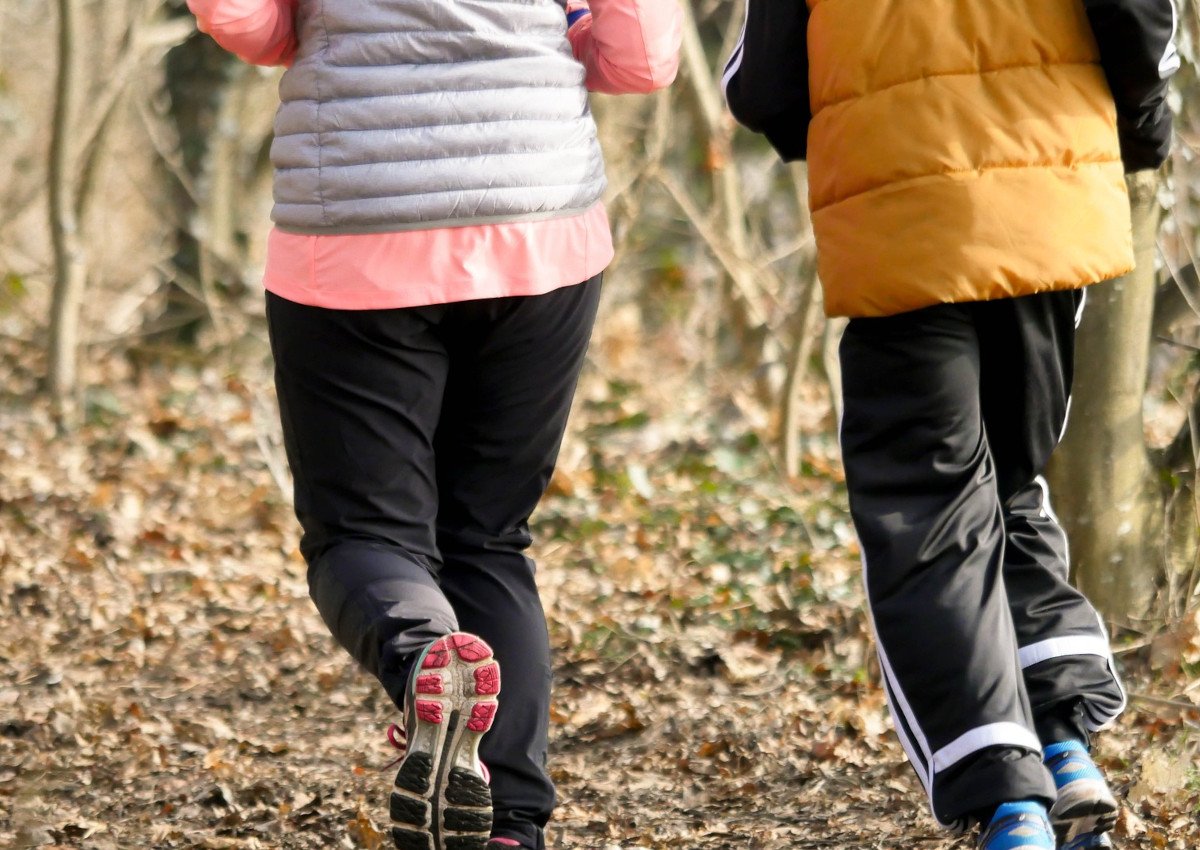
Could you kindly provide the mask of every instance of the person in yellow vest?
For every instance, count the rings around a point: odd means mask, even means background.
[[[979,826],[981,850],[1108,849],[1119,806],[1089,754],[1091,736],[1116,718],[1126,704],[1102,622],[1088,600],[1068,583],[1068,541],[1052,510],[1043,470],[1065,427],[1073,368],[1074,336],[1086,286],[1130,271],[1134,261],[1125,172],[1161,166],[1170,147],[1171,117],[1165,102],[1167,80],[1180,63],[1172,46],[1176,22],[1171,0],[749,0],[743,36],[725,68],[725,96],[736,119],[766,136],[785,159],[807,159],[819,271],[828,315],[850,317],[840,348],[845,403],[840,436],[852,517],[860,540],[867,593],[894,726],[941,824],[962,829]]]

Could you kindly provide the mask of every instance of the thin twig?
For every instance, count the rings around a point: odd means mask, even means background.
[[[714,232],[690,194],[671,173],[658,171],[654,176],[676,202],[681,210],[712,251],[715,257],[731,278],[746,302],[752,318],[766,328],[768,332],[775,336],[766,308],[762,301],[767,292],[753,280],[754,269],[748,261],[737,254]],[[787,348],[784,340],[776,338],[780,345]]]
[[[1154,637],[1147,635],[1136,641],[1114,648],[1112,651],[1114,655],[1122,655],[1142,649],[1152,644]]]
[[[1131,701],[1163,707],[1167,707],[1189,712],[1195,712],[1200,713],[1200,705],[1184,702],[1180,700],[1158,697],[1146,694],[1130,692],[1128,696]]]
[[[172,147],[161,137],[160,126],[150,111],[148,98],[143,97],[136,100],[137,112],[145,130],[146,134],[159,158],[170,174],[174,176],[193,204],[199,204],[199,196],[193,179],[188,173],[178,146]]]
[[[1156,342],[1159,342],[1194,352],[1200,352],[1200,346],[1180,340],[1175,339],[1165,336],[1159,335],[1154,338]]]
[[[293,505],[293,492],[286,459],[280,457],[276,443],[269,438],[269,429],[264,420],[267,405],[262,401],[259,392],[254,392],[251,413],[255,428],[255,441],[269,472],[285,502],[289,505]],[[276,418],[272,410],[271,417],[272,422]]]
[[[796,331],[782,398],[782,421],[779,438],[786,476],[791,479],[799,476],[801,464],[800,429],[798,423],[800,412],[800,390],[807,378],[809,361],[813,347],[817,319],[820,313],[820,284],[815,271],[803,283],[801,305],[795,324]]]

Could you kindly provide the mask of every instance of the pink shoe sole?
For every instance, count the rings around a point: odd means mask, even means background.
[[[396,777],[390,801],[393,840],[397,850],[486,850],[493,821],[487,771],[478,758],[478,742],[494,723],[501,673],[488,644],[476,636],[457,632],[432,642],[418,659],[408,694],[410,710],[406,712],[407,750]]]

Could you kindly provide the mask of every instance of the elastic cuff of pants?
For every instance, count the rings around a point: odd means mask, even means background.
[[[503,837],[518,841],[522,849],[529,848],[533,850],[545,850],[544,830],[532,824],[508,824],[498,820],[493,826],[493,837]]]
[[[411,669],[411,661],[399,669],[381,671],[378,678],[389,698],[395,707],[402,712],[404,708],[405,695],[407,690],[408,680]]]
[[[1056,794],[1052,780],[1043,764],[1039,753],[1017,747],[989,747],[974,753],[935,777],[933,796],[935,815],[942,824],[966,820],[977,822],[980,813],[992,811],[1001,803],[1018,800],[1037,801],[1048,807],[1054,804]]]
[[[413,665],[419,654],[434,640],[459,630],[456,622],[435,617],[419,625],[419,628],[406,628],[396,637],[384,643],[379,653],[378,671],[376,675],[395,706],[402,711]]]

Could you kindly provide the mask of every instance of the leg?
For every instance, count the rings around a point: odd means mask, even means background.
[[[502,688],[496,722],[481,746],[481,757],[490,770],[495,821],[493,835],[515,839],[536,850],[545,847],[542,832],[554,805],[554,789],[545,768],[549,715],[551,666],[545,618],[534,577],[534,564],[524,553],[530,542],[528,519],[549,484],[598,305],[600,277],[532,298],[499,299],[473,303],[445,327],[452,360],[441,421],[435,440],[439,487],[438,544],[443,557],[442,586],[463,628],[484,638],[494,648],[502,673]]]
[[[1082,594],[1069,584],[1066,538],[1051,509],[1044,479],[1039,478],[1034,484],[1009,499],[1005,506],[1009,556],[1005,558],[1005,579],[1020,649],[1020,658],[1038,733],[1043,745],[1072,738],[1087,744],[1092,733],[1112,721],[1124,709],[1125,697],[1115,670],[1108,639],[1098,614]]]
[[[1059,791],[1050,815],[1063,841],[1111,829],[1119,809],[1101,774],[1086,753],[1091,733],[1114,720],[1126,703],[1101,619],[1085,597],[1069,584],[1069,551],[1065,534],[1050,507],[1048,486],[1041,474],[1062,433],[1068,408],[1074,356],[1074,333],[1083,296],[1080,292],[1047,293],[976,308],[983,346],[983,413],[1000,476],[1007,540],[1004,575],[1024,677],[1046,761]]]
[[[1087,743],[1089,734],[1110,722],[1122,711],[1125,702],[1101,620],[1086,598],[1069,583],[1069,552],[1067,539],[1050,506],[1048,486],[1041,475],[1065,428],[1073,369],[1075,328],[1084,293],[1059,292],[975,305],[982,346],[983,416],[998,474],[1007,538],[1004,574],[1027,689],[1043,745],[1071,738]]]
[[[1017,644],[1001,575],[1004,546],[1003,524],[995,477],[979,407],[979,343],[971,314],[965,306],[944,305],[888,318],[851,320],[841,347],[844,405],[841,439],[852,516],[862,545],[865,579],[888,694],[897,731],[930,797],[935,815],[943,824],[958,824],[1006,800],[1054,801],[1053,789],[1043,766],[1017,658]]]
[[[315,605],[337,640],[382,683],[396,706],[402,706],[409,656],[440,636],[458,630],[454,611],[439,589],[436,574],[440,564],[435,538],[437,495],[433,458],[433,436],[442,403],[448,358],[434,331],[439,308],[379,311],[335,311],[296,304],[268,294],[268,314],[285,445],[294,480],[296,512],[304,532],[300,547],[309,565],[309,585]]]

